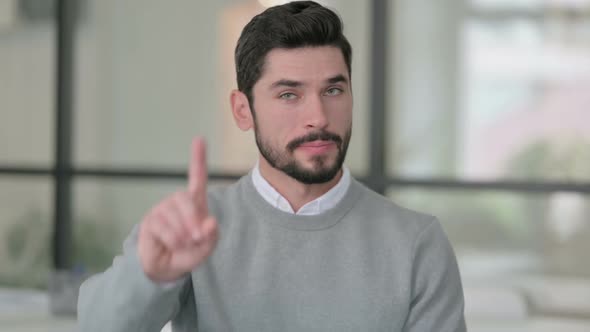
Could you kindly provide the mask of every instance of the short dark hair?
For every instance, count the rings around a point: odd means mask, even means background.
[[[253,100],[252,89],[262,74],[266,55],[275,48],[291,49],[310,46],[334,46],[341,49],[350,77],[351,73],[352,49],[349,42],[343,34],[343,27],[341,19],[335,12],[312,1],[294,1],[287,4],[271,7],[254,17],[243,29],[236,46],[235,53],[235,60],[238,89],[246,95],[252,108]]]

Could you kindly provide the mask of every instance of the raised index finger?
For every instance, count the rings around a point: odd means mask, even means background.
[[[206,154],[206,147],[204,139],[199,137],[193,139],[191,149],[191,157],[189,167],[188,192],[196,199],[206,201],[207,189],[207,177]]]

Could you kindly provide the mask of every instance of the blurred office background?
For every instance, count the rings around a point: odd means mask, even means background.
[[[354,131],[347,163],[355,176],[401,205],[438,215],[456,250],[465,288],[467,318],[470,331],[590,331],[590,125],[590,0],[325,0],[320,2],[335,9],[345,22],[345,33],[353,45]],[[183,186],[191,138],[200,134],[208,138],[211,185],[224,185],[253,167],[257,154],[252,134],[239,132],[230,117],[227,94],[234,87],[233,48],[243,24],[266,6],[286,2],[267,0],[122,0],[0,0],[0,331],[74,331],[74,318],[55,309],[57,299],[65,297],[57,271],[68,271],[69,277],[104,270],[121,250],[122,240],[150,207],[167,194]]]

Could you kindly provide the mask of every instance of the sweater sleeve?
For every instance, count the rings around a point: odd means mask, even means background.
[[[435,331],[444,332],[466,332],[464,313],[464,299],[459,270],[453,250],[439,222],[435,219],[418,235],[414,247],[414,256],[412,272],[412,295],[409,312],[403,332]]]
[[[93,276],[84,282],[80,288],[78,303],[78,324],[80,331],[91,332],[105,331],[118,332],[159,332],[167,322],[171,320],[179,311],[181,302],[186,298],[190,277],[176,283],[164,285],[154,282],[145,275],[141,267],[137,251],[138,226],[136,226],[125,241],[123,247],[123,254],[115,258],[112,265],[104,272]]]

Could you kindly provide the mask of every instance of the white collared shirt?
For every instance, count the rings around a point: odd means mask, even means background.
[[[252,178],[254,186],[258,192],[269,204],[282,211],[298,215],[317,215],[334,207],[345,195],[351,182],[349,170],[345,167],[343,167],[343,173],[341,178],[337,184],[327,192],[314,200],[307,203],[296,212],[294,212],[289,202],[274,188],[270,184],[267,180],[263,178],[260,171],[258,162],[252,171]]]

